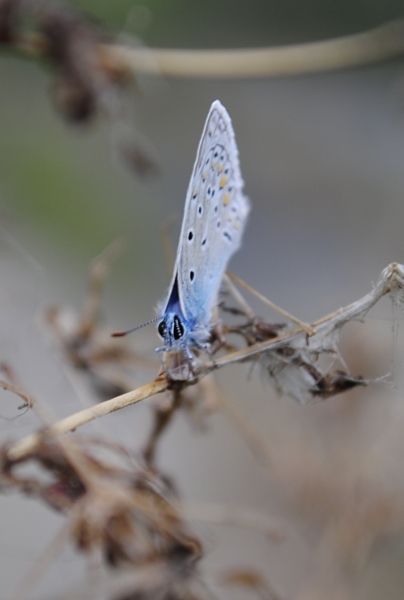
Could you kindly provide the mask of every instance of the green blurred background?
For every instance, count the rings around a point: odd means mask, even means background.
[[[38,325],[42,309],[51,302],[79,307],[83,299],[89,262],[119,235],[127,239],[127,250],[115,265],[108,280],[104,302],[105,323],[111,330],[131,327],[154,316],[154,305],[164,296],[170,277],[161,239],[161,227],[172,214],[178,217],[172,238],[174,248],[187,186],[202,126],[211,102],[218,97],[229,111],[235,129],[246,191],[253,205],[242,248],[230,268],[271,299],[304,320],[311,321],[365,294],[384,266],[393,261],[404,262],[404,85],[402,60],[347,71],[285,78],[230,80],[170,79],[141,76],[124,97],[127,132],[155,156],[161,172],[154,178],[139,178],[122,160],[117,149],[115,125],[101,118],[85,126],[68,125],[53,107],[52,92],[52,69],[2,50],[0,57],[0,240],[2,289],[0,324],[2,359],[13,364],[27,389],[51,405],[58,417],[78,409],[82,401]],[[327,1],[212,0],[198,1],[151,0],[142,2],[89,0],[74,3],[120,41],[159,47],[199,48],[268,46],[325,39],[366,30],[402,16],[403,2],[375,0]],[[182,419],[167,439],[162,464],[176,478],[187,499],[231,502],[285,515],[283,496],[270,484],[239,437],[224,419],[214,421],[208,437],[196,436]],[[284,452],[290,435],[318,437],[327,448],[327,433],[337,420],[342,429],[333,431],[346,441],[354,439],[358,432],[337,413],[347,400],[335,397],[326,406],[302,408],[288,399],[280,399],[256,377],[252,383],[235,371],[240,380],[224,376],[222,384],[269,439],[273,434]],[[280,548],[271,546],[260,537],[235,531],[207,535],[208,567],[248,560],[268,573],[292,598],[313,564],[313,531],[304,514],[292,515],[304,527]],[[1,501],[0,524],[2,530],[0,580],[8,593],[63,521],[33,501],[6,499]],[[400,544],[384,549],[360,580],[355,598],[402,598],[404,587],[401,582],[402,549]],[[401,397],[387,389],[368,392],[366,410],[375,410],[366,422],[371,432],[380,423],[402,423]],[[148,407],[139,406],[122,416],[116,415],[107,418],[109,431],[137,447],[148,424]],[[79,578],[81,563],[72,552],[47,574],[32,596],[43,597]],[[371,360],[357,366],[363,376],[383,375],[390,368],[392,346],[390,312],[377,330],[381,353],[377,372],[365,371]],[[31,416],[1,424],[2,440],[20,437],[37,423]],[[138,333],[130,342],[152,356],[157,340],[153,327]],[[373,340],[358,332],[358,353],[373,346]],[[2,416],[14,415],[7,395]],[[392,468],[391,486],[404,483]],[[358,391],[347,396],[363,407]],[[381,395],[388,413],[379,412]],[[363,454],[370,439],[364,433]],[[404,454],[400,445],[393,460]]]

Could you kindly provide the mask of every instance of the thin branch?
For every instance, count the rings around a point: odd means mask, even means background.
[[[10,391],[21,398],[24,402],[27,407],[32,408],[34,402],[33,398],[23,392],[13,385],[6,382],[2,380],[0,380],[0,387],[6,390]]]
[[[271,455],[269,449],[269,444],[265,442],[262,436],[252,424],[244,413],[237,406],[234,401],[230,401],[225,398],[224,394],[220,394],[218,402],[219,407],[243,437],[253,453],[256,459],[265,467],[271,467],[272,465]]]
[[[33,561],[28,570],[22,578],[15,590],[8,600],[24,600],[28,598],[33,589],[66,547],[69,541],[70,535],[69,531],[70,523],[65,523],[37,558]]]
[[[225,356],[216,360],[214,365],[210,365],[201,370],[194,379],[187,381],[178,381],[177,384],[185,386],[196,383],[198,379],[215,369],[234,363],[243,361],[257,354],[275,350],[286,347],[297,341],[300,346],[305,345],[310,347],[313,352],[323,350],[322,341],[327,334],[339,329],[346,323],[353,320],[362,320],[370,309],[386,294],[390,293],[395,300],[404,304],[404,264],[392,263],[383,270],[379,279],[373,290],[361,299],[322,318],[312,323],[311,326],[316,328],[316,334],[306,340],[306,332],[302,329],[297,329],[268,341],[262,342]],[[170,388],[173,383],[164,378],[159,379],[128,393],[121,395],[69,416],[57,422],[45,430],[51,437],[74,430],[78,427],[92,420],[141,401],[145,399]],[[35,448],[40,441],[43,434],[36,433],[26,437],[8,450],[8,458],[13,461],[21,459]],[[401,297],[396,296],[401,293]]]
[[[386,294],[400,292],[404,297],[404,265],[397,263],[392,263],[383,270],[379,279],[373,290],[361,299],[322,318],[311,323],[311,327],[316,328],[316,334],[310,338],[310,345],[315,345],[317,339],[323,337],[326,332],[341,328],[346,323],[353,320],[362,320],[370,309]],[[280,335],[269,341],[265,341],[225,356],[216,360],[216,367],[219,368],[226,365],[235,363],[265,351],[274,350],[287,346],[298,338],[303,339],[304,330],[300,328],[287,333]]]
[[[115,45],[104,45],[100,46],[102,60],[107,67],[170,77],[270,77],[285,76],[341,69],[366,65],[400,56],[404,53],[404,22],[401,18],[365,32],[324,41],[276,47],[235,50],[223,50],[219,49],[205,50],[153,49],[128,47]]]
[[[277,542],[283,542],[287,537],[285,526],[264,514],[254,510],[222,504],[210,503],[197,503],[187,504],[181,503],[179,507],[187,519],[230,526],[232,525],[246,527],[256,529],[267,535]]]
[[[159,379],[130,392],[116,397],[83,410],[75,413],[57,422],[44,431],[50,436],[56,436],[74,430],[78,427],[95,419],[141,401],[158,393],[165,391],[169,387],[169,382],[165,379]],[[44,432],[30,435],[21,440],[9,449],[7,455],[9,459],[13,461],[22,459],[26,455],[33,451],[41,439]]]
[[[233,283],[231,278],[232,276],[231,272],[226,271],[224,275],[223,280],[228,288],[231,294],[236,301],[243,310],[245,314],[249,319],[253,319],[255,317],[255,313],[249,305]]]
[[[87,337],[91,334],[97,323],[99,314],[102,290],[106,276],[112,262],[123,252],[124,244],[122,239],[116,239],[94,260],[89,274],[88,287],[88,291],[80,320],[79,330],[83,337]]]
[[[311,336],[316,333],[314,329],[289,313],[268,299],[241,279],[232,273],[228,271],[226,273],[228,277],[248,291],[262,302],[286,318],[297,324],[300,328],[304,329],[307,335]]]

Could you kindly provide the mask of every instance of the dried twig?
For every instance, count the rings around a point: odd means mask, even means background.
[[[314,329],[289,313],[268,299],[241,279],[232,273],[227,270],[227,276],[242,287],[248,291],[262,302],[286,318],[290,320],[296,324],[306,332],[310,337],[316,333]]]
[[[362,320],[368,312],[384,295],[389,293],[396,302],[404,303],[404,266],[397,263],[392,263],[382,271],[380,278],[372,291],[361,299],[322,318],[311,324],[316,329],[317,333],[307,340],[305,330],[299,329],[281,335],[269,341],[262,342],[217,359],[214,364],[205,365],[194,379],[175,382],[176,387],[182,387],[196,383],[199,378],[216,369],[231,364],[247,360],[257,355],[269,356],[271,360],[281,362],[281,358],[273,352],[288,348],[296,353],[300,353],[308,363],[323,352],[336,352],[336,343],[340,329],[349,321]],[[141,401],[163,391],[169,389],[173,382],[163,377],[133,391],[111,399],[62,419],[46,430],[50,437],[71,431],[92,420]],[[16,460],[30,452],[41,441],[41,434],[33,434],[18,442],[8,450],[9,460]],[[290,365],[292,372],[296,372],[296,365],[291,360]],[[356,384],[365,382],[361,380],[357,380]],[[272,370],[268,367],[271,376]],[[298,359],[302,360],[299,354]]]
[[[74,430],[78,427],[95,419],[141,401],[156,394],[166,390],[169,386],[169,382],[164,379],[158,379],[133,391],[111,399],[73,414],[59,421],[50,427],[43,432],[52,437]],[[41,440],[43,434],[37,433],[28,436],[10,448],[7,453],[10,460],[14,461],[22,458],[33,450]]]
[[[256,529],[268,536],[274,541],[279,542],[283,542],[287,537],[285,526],[264,514],[254,510],[227,505],[208,503],[199,503],[185,504],[181,503],[181,509],[185,517],[190,520],[225,525],[234,525]]]
[[[379,280],[372,291],[361,299],[322,318],[310,324],[316,329],[316,334],[310,338],[309,344],[313,350],[320,351],[321,347],[318,343],[328,334],[340,329],[346,323],[354,320],[359,321],[363,319],[369,311],[384,295],[390,293],[395,297],[401,295],[400,303],[404,301],[404,265],[397,263],[392,263],[382,271]],[[284,334],[268,342],[263,342],[254,346],[235,352],[216,361],[218,367],[234,363],[265,351],[279,349],[298,339],[300,343],[306,345],[305,332],[300,328]]]

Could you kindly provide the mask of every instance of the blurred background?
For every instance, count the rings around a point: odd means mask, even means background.
[[[114,264],[106,283],[102,306],[107,330],[126,329],[154,317],[154,305],[163,298],[170,280],[161,227],[171,218],[170,236],[175,250],[188,182],[201,132],[211,102],[218,97],[228,110],[235,130],[246,191],[253,205],[242,247],[229,268],[284,309],[309,323],[365,295],[390,261],[404,262],[404,63],[399,59],[360,69],[293,77],[230,80],[172,79],[142,75],[124,94],[119,125],[102,116],[82,125],[68,123],[56,110],[52,66],[23,58],[6,49],[0,53],[0,360],[12,366],[25,389],[48,405],[58,419],[97,400],[90,386],[72,376],[49,340],[42,316],[50,304],[81,310],[90,262],[118,236],[126,241],[125,251]],[[402,314],[386,299],[363,324],[353,324],[341,343],[351,374],[379,378],[395,369],[394,385],[377,384],[304,407],[276,393],[260,375],[238,364],[217,376],[221,391],[265,438],[273,460],[272,470],[259,465],[240,434],[223,414],[207,419],[207,429],[197,435],[188,420],[179,415],[164,439],[158,463],[175,480],[183,497],[191,502],[219,502],[256,509],[290,524],[288,539],[276,545],[259,532],[205,525],[196,528],[206,549],[202,569],[214,589],[223,569],[245,565],[261,571],[286,598],[402,598],[404,593],[403,557],[404,499],[404,401],[402,395],[402,339],[392,320]],[[71,4],[89,14],[112,38],[129,44],[173,48],[242,48],[301,43],[357,33],[403,16],[403,4],[395,0],[281,0],[158,0],[128,1],[83,0]],[[38,502],[16,496],[0,497],[0,599],[8,598],[22,576],[64,523],[63,518]],[[150,401],[124,410],[83,428],[83,432],[105,433],[139,449],[150,427]],[[48,568],[30,597],[49,597],[88,577],[83,559],[69,548]],[[17,401],[4,391],[0,397],[0,431],[2,443],[23,437],[40,424],[31,413],[15,420]],[[129,138],[156,160],[158,172],[145,177],[136,173],[122,155],[121,146]],[[158,342],[153,325],[134,334],[127,343],[150,359]],[[138,384],[151,380],[155,372],[138,369]],[[258,313],[276,321],[283,320],[252,301]],[[241,590],[217,590],[221,596],[245,597]]]

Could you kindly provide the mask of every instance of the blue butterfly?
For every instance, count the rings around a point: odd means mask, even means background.
[[[157,329],[165,343],[156,352],[183,352],[191,365],[193,356],[190,348],[209,348],[208,341],[212,327],[212,311],[216,307],[219,289],[228,261],[240,245],[250,206],[249,201],[243,193],[243,182],[239,167],[238,152],[231,120],[224,106],[217,100],[212,104],[204,126],[186,197],[182,226],[173,274],[166,300],[160,305]]]

